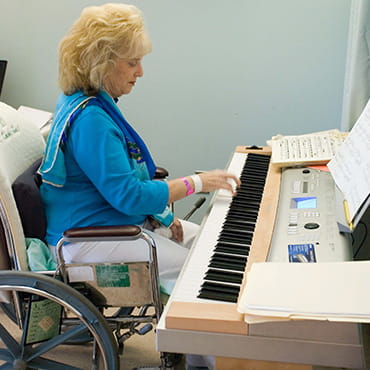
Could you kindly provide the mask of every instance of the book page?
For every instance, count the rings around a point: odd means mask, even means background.
[[[349,215],[351,222],[370,193],[370,99],[365,108],[343,144],[338,150],[335,156],[328,164],[329,168],[337,186],[341,190],[348,205]]]

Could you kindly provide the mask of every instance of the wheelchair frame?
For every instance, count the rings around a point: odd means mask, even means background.
[[[43,369],[78,369],[64,364],[55,363],[43,357],[46,352],[62,344],[69,343],[75,338],[79,338],[89,332],[93,340],[92,359],[91,368],[119,369],[119,349],[128,338],[135,334],[143,335],[152,329],[152,323],[158,320],[162,312],[163,307],[160,299],[156,248],[154,240],[137,226],[126,226],[122,227],[110,227],[78,228],[66,231],[58,244],[58,253],[61,259],[59,267],[61,274],[62,281],[55,279],[56,272],[37,272],[21,271],[17,269],[0,271],[0,292],[11,292],[10,302],[12,302],[12,309],[4,303],[0,304],[4,310],[23,332],[20,339],[17,343],[8,330],[0,323],[0,336],[7,348],[0,350],[0,359],[10,366],[15,369],[39,368]],[[87,298],[66,283],[68,265],[63,264],[62,247],[65,242],[96,240],[108,240],[106,239],[128,241],[141,238],[146,241],[150,250],[150,258],[149,262],[153,296],[153,303],[142,307],[138,314],[118,315],[107,316],[103,315],[103,307],[98,308]],[[30,346],[25,339],[25,321],[31,306],[30,296],[23,294],[37,295],[58,303],[75,316],[74,318],[63,318],[62,325],[73,328],[39,344]],[[170,368],[172,364],[168,354],[161,353],[161,368]],[[12,246],[11,231],[6,229],[5,235]],[[150,306],[154,307],[154,316],[146,313]],[[10,258],[11,265],[16,266],[16,258]],[[11,255],[16,256],[15,249],[10,247]],[[0,212],[2,225],[4,225],[3,212]],[[138,324],[145,324],[142,328],[138,330]],[[0,205],[0,211],[4,211],[1,203]],[[51,274],[55,277],[44,275]],[[23,301],[26,296],[27,302]]]

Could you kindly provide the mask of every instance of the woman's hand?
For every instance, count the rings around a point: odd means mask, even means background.
[[[239,178],[229,172],[222,170],[214,170],[212,171],[204,172],[199,175],[202,181],[202,192],[211,192],[220,189],[224,189],[228,191],[233,194],[235,193],[235,186],[238,187],[242,184]],[[234,182],[234,188],[233,184]]]
[[[171,233],[172,231],[172,236],[171,238],[178,242],[182,242],[183,240],[183,230],[182,225],[178,218],[175,217],[173,222],[171,226],[170,227]]]
[[[240,179],[233,174],[229,172],[222,170],[214,170],[212,171],[204,172],[199,175],[202,182],[202,192],[211,192],[220,189],[224,189],[228,191],[232,194],[236,193],[235,192],[235,188],[239,187],[241,183]],[[187,189],[183,181],[183,178],[178,178],[167,182],[169,189],[169,195],[168,204],[186,197]],[[187,182],[191,185],[194,190],[195,185],[191,176],[186,177]]]

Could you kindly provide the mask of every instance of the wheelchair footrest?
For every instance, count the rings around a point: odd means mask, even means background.
[[[149,332],[153,329],[153,325],[151,324],[147,324],[145,325],[136,331],[140,335],[144,335]]]

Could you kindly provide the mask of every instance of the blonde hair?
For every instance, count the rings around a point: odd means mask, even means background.
[[[144,22],[140,10],[132,5],[108,3],[104,5],[87,7],[82,11],[81,15],[61,42],[59,46],[59,85],[65,94],[70,95],[79,90],[88,95],[96,95],[102,88],[105,74],[113,67],[117,58],[129,59],[140,58],[151,51],[151,43],[144,27]]]

